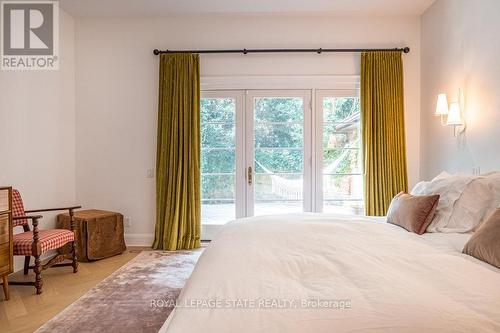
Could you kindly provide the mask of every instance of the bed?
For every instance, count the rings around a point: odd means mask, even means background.
[[[215,240],[205,250],[180,296],[176,307],[159,332],[178,333],[203,332],[207,333],[246,332],[444,332],[500,332],[500,270],[460,252],[471,234],[441,233],[428,233],[420,236],[388,223],[382,218],[374,218],[306,213],[302,214],[256,217],[238,220],[226,225]]]

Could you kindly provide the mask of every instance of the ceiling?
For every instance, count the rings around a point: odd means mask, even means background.
[[[420,15],[436,0],[60,0],[60,6],[73,17],[155,17],[185,15],[222,14],[319,14],[317,13],[336,15]]]

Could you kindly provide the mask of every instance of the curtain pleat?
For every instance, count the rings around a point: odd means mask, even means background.
[[[153,249],[168,250],[192,249],[200,246],[201,217],[200,154],[200,87],[199,56],[195,54],[160,54],[159,81],[159,101],[158,112],[156,176],[156,216],[155,239],[153,245]]]
[[[392,199],[400,191],[408,191],[404,114],[404,100],[402,55],[400,51],[388,52],[378,52],[363,52],[361,56],[361,113],[364,167],[364,186],[365,214],[371,216],[384,216]]]

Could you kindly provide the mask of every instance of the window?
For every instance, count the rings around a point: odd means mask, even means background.
[[[230,94],[207,93],[201,100],[200,106],[201,122],[201,180],[202,218],[204,224],[220,224],[236,218],[236,137],[237,97]]]
[[[322,131],[321,140],[321,185],[322,189],[320,196],[322,200],[321,211],[325,212],[355,214],[363,214],[363,188],[362,159],[360,129],[360,101],[355,91],[319,91],[317,100]]]
[[[360,129],[360,104],[357,90],[240,90],[236,91],[203,91],[201,102],[202,170],[202,223],[216,225],[222,224],[239,217],[308,211],[362,214],[363,204],[363,186]],[[313,93],[315,108],[311,109]]]

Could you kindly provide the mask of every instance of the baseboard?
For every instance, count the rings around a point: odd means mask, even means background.
[[[125,238],[125,242],[127,246],[146,246],[150,247],[153,243],[154,239],[154,234],[126,234],[124,236]]]
[[[148,247],[152,245],[154,240],[154,234],[124,234],[126,246],[148,246]],[[219,232],[223,225],[214,225],[206,224],[202,226],[202,235],[201,239],[207,241],[214,239],[215,235]]]

